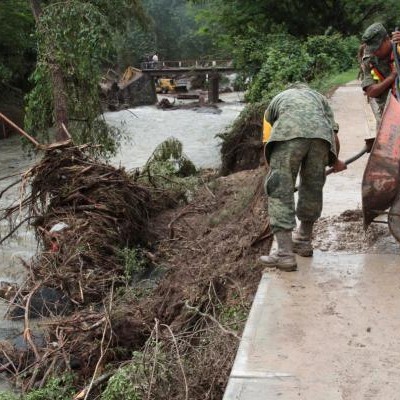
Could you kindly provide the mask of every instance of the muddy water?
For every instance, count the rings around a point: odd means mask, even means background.
[[[11,281],[20,283],[24,275],[24,271],[18,258],[28,258],[35,252],[35,243],[32,231],[28,229],[24,228],[16,232],[13,237],[3,243],[0,247],[0,281]],[[27,170],[34,161],[34,159],[26,156],[20,146],[20,142],[18,136],[0,141],[0,154],[2,166],[0,177],[0,191],[2,191],[18,179],[21,173]],[[21,192],[21,185],[18,184],[3,194],[0,199],[0,208],[3,209],[18,204]],[[9,232],[9,227],[7,221],[0,221],[0,237],[4,237]]]
[[[34,254],[36,247],[33,232],[25,227],[15,233],[11,238],[0,245],[0,281],[13,282],[22,283],[25,273],[19,258],[28,259]],[[34,160],[26,156],[21,149],[20,142],[18,137],[13,137],[0,141],[0,155],[2,168],[0,175],[0,192],[17,180],[21,173],[27,170]],[[7,303],[0,299],[0,340],[7,339],[14,341],[14,339],[18,340],[21,345],[20,335],[23,329],[22,321],[11,321],[2,319],[7,310]],[[17,204],[20,197],[20,184],[12,188],[2,195],[0,199],[0,210]],[[9,227],[7,221],[0,221],[0,237],[4,237],[9,232]],[[10,386],[3,373],[0,377],[0,391],[10,389]]]
[[[241,102],[242,95],[238,93],[231,93],[220,96],[224,102],[219,105],[220,113],[214,115],[212,108],[204,108],[199,112],[187,110],[162,111],[153,106],[139,107],[131,110],[105,114],[105,118],[111,125],[119,127],[124,131],[125,139],[118,154],[110,161],[116,165],[121,165],[129,169],[143,166],[157,145],[167,138],[173,136],[182,141],[185,154],[194,162],[197,167],[216,167],[220,164],[219,146],[220,140],[214,136],[222,131],[234,121],[244,106]],[[0,280],[21,282],[25,273],[18,258],[28,258],[37,250],[32,231],[28,229],[20,229],[15,235],[0,246]],[[18,136],[0,141],[0,155],[3,167],[0,178],[12,175],[16,176],[0,180],[0,192],[17,179],[18,175],[23,172],[32,164],[33,160],[25,155],[20,147]],[[19,198],[20,184],[0,197],[0,209],[16,204]],[[0,225],[0,238],[8,231],[8,224],[3,221]]]
[[[152,106],[140,107],[131,110],[105,114],[106,121],[112,125],[122,129],[126,138],[123,142],[121,152],[111,161],[116,164],[121,164],[129,169],[143,166],[157,145],[169,137],[175,137],[183,143],[183,151],[194,163],[198,167],[208,168],[217,167],[220,163],[219,147],[220,141],[215,135],[224,131],[226,127],[230,125],[243,108],[243,104],[238,101],[243,97],[238,92],[220,95],[223,102],[218,105],[220,113],[214,114],[215,109],[206,107],[198,110],[161,110]]]
[[[139,107],[131,110],[105,114],[105,118],[112,125],[123,129],[125,137],[118,154],[110,161],[116,166],[121,165],[129,169],[143,166],[157,145],[170,136],[177,138],[183,143],[183,152],[199,167],[216,167],[220,164],[219,146],[220,141],[215,136],[231,124],[243,108],[242,97],[238,92],[225,95],[220,95],[224,102],[219,105],[220,113],[214,114],[213,108],[206,108],[199,112],[187,110],[162,111],[153,106]],[[28,260],[36,251],[36,244],[33,232],[26,225],[0,246],[0,281],[14,282],[21,283],[24,278],[25,272],[20,259]],[[2,168],[0,175],[0,193],[17,179],[20,174],[25,171],[33,164],[34,160],[26,156],[20,146],[19,137],[13,137],[0,141],[0,153]],[[7,310],[7,303],[0,299],[0,340],[17,338],[23,330],[22,323],[2,319]],[[17,203],[20,197],[21,186],[17,185],[5,193],[0,199],[0,208],[3,209]],[[0,238],[8,233],[8,222],[2,221],[0,225]],[[4,376],[0,375],[0,390],[6,390],[9,386]]]

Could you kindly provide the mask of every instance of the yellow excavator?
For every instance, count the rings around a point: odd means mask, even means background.
[[[158,93],[181,92],[185,92],[187,91],[188,83],[187,79],[162,78],[158,78],[157,80],[156,78],[156,92]]]
[[[132,66],[128,66],[124,72],[119,82],[119,86],[122,88],[126,87],[129,84],[143,76],[143,74],[141,70],[133,67]]]
[[[171,78],[158,78],[156,81],[156,92],[158,93],[162,93],[175,92],[177,87],[175,80]]]

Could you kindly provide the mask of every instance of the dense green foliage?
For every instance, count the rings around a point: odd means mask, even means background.
[[[398,22],[398,17],[400,13],[400,3],[396,0],[328,0],[324,1],[306,0],[292,0],[288,1],[272,0],[191,0],[197,3],[206,3],[207,7],[201,12],[202,29],[220,44],[228,45],[230,49],[236,46],[236,39],[249,39],[253,37],[262,37],[270,33],[286,32],[294,36],[304,38],[311,35],[320,35],[330,31],[337,32],[347,35],[359,34],[367,25],[377,20],[384,22],[388,29],[394,28]]]
[[[266,44],[261,51],[257,51],[258,61],[261,68],[255,75],[250,87],[247,97],[249,101],[254,102],[271,98],[289,83],[297,81],[304,81],[312,84],[314,81],[323,80],[326,76],[343,71],[355,66],[357,49],[359,44],[357,38],[353,37],[343,38],[340,34],[328,35],[310,36],[304,42],[290,35],[279,34],[281,35],[269,35]]]
[[[168,60],[191,59],[200,58],[206,55],[211,55],[213,51],[210,38],[198,33],[199,26],[196,20],[196,14],[205,7],[192,4],[186,0],[142,0],[143,6],[145,10],[151,19],[150,24],[144,28],[133,20],[127,22],[125,32],[117,37],[118,57],[118,64],[120,69],[124,69],[127,65],[139,66],[141,62],[157,53],[160,60]]]
[[[145,390],[148,385],[143,366],[143,357],[142,353],[134,352],[132,356],[132,363],[120,368],[109,380],[106,388],[101,395],[101,400],[119,400],[123,399],[130,400],[141,400],[145,398],[144,396]]]
[[[195,19],[195,14],[201,10],[201,6],[192,5],[185,0],[143,0],[144,5],[148,13],[153,19],[154,42],[156,46],[155,50],[165,59],[189,59],[198,58],[205,55],[209,55],[211,51],[210,44],[210,40],[203,37],[197,34],[198,25]]]
[[[57,96],[66,96],[67,112],[69,128],[75,143],[94,143],[100,145],[99,152],[109,154],[115,152],[118,141],[118,131],[109,128],[99,116],[101,112],[99,97],[99,84],[103,65],[108,63],[113,52],[112,39],[119,26],[118,22],[137,15],[141,24],[145,23],[144,12],[138,0],[110,1],[90,1],[73,0],[69,1],[50,1],[42,3],[42,12],[37,24],[37,35],[38,61],[32,77],[33,89],[27,98],[26,129],[44,141],[51,141],[49,130],[56,122],[56,116],[53,111]],[[56,87],[61,81],[54,78],[55,70],[62,78],[62,87]]]
[[[278,0],[191,0],[194,2],[208,5],[198,13],[198,18],[201,23],[201,31],[212,38],[214,44],[223,53],[233,58],[237,67],[251,82],[248,101],[258,101],[265,97],[269,98],[284,87],[289,82],[300,80],[309,82],[321,80],[325,76],[345,70],[355,65],[357,49],[363,31],[371,22],[382,21],[390,32],[400,22],[396,20],[400,14],[400,3],[396,0],[364,0],[360,1],[350,0],[323,1],[305,0],[282,1]]]
[[[34,29],[34,20],[30,9],[26,0],[2,0],[0,3],[0,82],[22,87],[26,87],[24,81],[31,68],[34,61],[34,42],[31,35]]]

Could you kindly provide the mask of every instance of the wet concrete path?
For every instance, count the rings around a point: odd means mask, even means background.
[[[389,243],[382,252],[355,254],[350,251],[337,252],[316,250],[313,258],[298,257],[298,271],[293,273],[274,271],[264,273],[257,292],[225,394],[224,400],[272,400],[276,399],[333,400],[394,400],[399,398],[400,382],[400,312],[400,259],[399,244],[386,234],[381,237]],[[364,139],[374,134],[374,120],[357,81],[337,90],[331,101],[339,125],[342,145],[341,158],[345,159],[358,152],[364,144]],[[361,207],[361,190],[362,174],[367,160],[365,156],[351,165],[347,171],[328,177],[324,193],[324,206],[323,217],[328,218]],[[359,242],[366,240],[362,231],[359,236]]]
[[[318,252],[312,259],[300,259],[299,272],[290,274],[274,273],[264,274],[246,327],[224,399],[251,400],[296,399],[319,400],[359,400],[364,399],[385,400],[398,399],[400,386],[400,338],[398,334],[400,330],[400,256],[384,255],[363,255],[327,254]]]
[[[354,81],[347,85],[339,88],[330,99],[330,103],[334,112],[336,120],[339,124],[340,153],[338,158],[345,160],[357,153],[364,147],[366,138],[375,136],[375,120],[366,98],[363,94],[358,81]],[[324,190],[324,206],[322,216],[335,215],[349,209],[361,208],[361,187],[363,172],[367,162],[367,155],[364,156],[348,166],[348,169],[340,173],[328,175]]]

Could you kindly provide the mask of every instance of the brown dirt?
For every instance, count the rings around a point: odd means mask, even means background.
[[[113,332],[112,347],[126,349],[124,356],[109,353],[107,362],[123,361],[126,356],[130,356],[132,349],[140,350],[146,348],[146,364],[159,366],[155,369],[151,398],[158,399],[172,398],[183,399],[188,395],[191,400],[222,399],[224,391],[239,343],[239,337],[242,331],[262,273],[262,268],[255,263],[262,253],[268,253],[271,245],[271,237],[254,243],[266,226],[266,216],[262,184],[265,171],[261,168],[253,171],[244,171],[225,177],[216,178],[204,176],[204,185],[189,204],[176,209],[163,212],[151,221],[150,230],[159,239],[153,251],[154,262],[166,269],[166,273],[150,295],[125,301],[115,307],[112,319]],[[90,355],[99,351],[87,346],[82,352],[82,343],[90,343],[92,337],[83,339],[73,352],[78,360],[91,359]],[[154,338],[162,342],[163,361],[158,363]],[[87,364],[84,369],[91,371],[94,367]]]
[[[354,210],[347,210],[337,216],[327,217],[319,219],[315,226],[313,237],[313,244],[315,248],[324,251],[336,252],[341,251],[355,253],[369,253],[382,252],[399,253],[399,248],[395,240],[390,233],[387,224],[381,223],[373,223],[365,230],[363,224],[362,210],[356,209]]]
[[[157,262],[161,263],[167,267],[167,274],[153,294],[150,302],[156,318],[162,324],[169,325],[178,336],[184,334],[194,336],[180,350],[186,354],[187,377],[190,399],[221,399],[233,362],[239,342],[237,335],[241,334],[250,307],[261,276],[262,268],[256,265],[256,261],[260,254],[268,253],[272,242],[270,238],[253,245],[254,241],[266,226],[266,215],[262,187],[264,173],[262,169],[245,171],[206,182],[191,203],[180,209],[165,212],[152,222],[153,226],[160,238],[155,254]],[[179,383],[179,378],[173,390],[169,388],[167,397],[176,399],[184,398],[183,388]],[[200,348],[193,339],[202,340]],[[177,369],[176,360],[170,367]],[[217,319],[222,325],[213,324]],[[218,377],[214,376],[217,367]],[[200,329],[205,332],[199,335]]]

